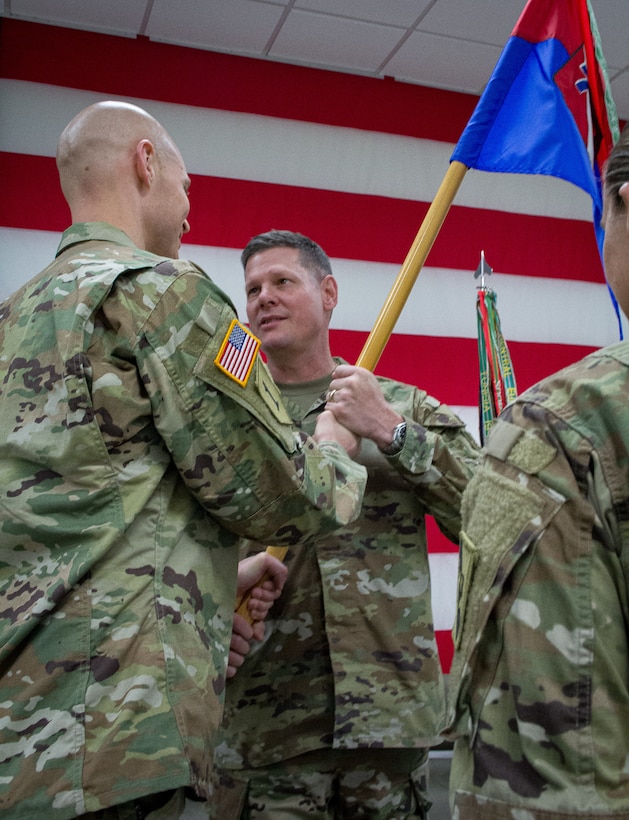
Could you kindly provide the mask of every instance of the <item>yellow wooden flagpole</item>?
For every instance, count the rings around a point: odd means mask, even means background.
[[[433,201],[408,252],[401,269],[377,318],[375,323],[356,362],[357,366],[373,371],[376,366],[436,238],[467,170],[467,166],[457,161],[452,161]],[[237,604],[236,612],[252,622],[248,609],[249,595],[245,595]],[[282,561],[287,553],[287,547],[268,546],[265,551]]]
[[[457,161],[452,161],[438,191],[426,215],[396,279],[357,360],[357,365],[373,371],[375,368],[428,255],[449,210],[467,169],[465,165]]]

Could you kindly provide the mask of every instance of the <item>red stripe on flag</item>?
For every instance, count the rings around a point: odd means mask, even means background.
[[[417,385],[447,404],[477,407],[479,384],[478,357],[476,339],[397,334],[393,333],[374,372],[411,384]],[[584,346],[508,341],[509,348],[518,383],[518,390],[522,392],[541,379],[574,362],[593,351],[594,347]],[[356,360],[368,335],[367,331],[331,330],[332,353],[342,356],[352,363]]]
[[[186,238],[188,243],[241,249],[253,235],[274,228],[287,228],[304,232],[317,239],[331,257],[367,260],[401,265],[430,204],[406,200],[223,178],[192,175],[190,231]],[[476,270],[480,249],[491,248],[491,266],[502,273],[603,283],[599,255],[590,223],[453,206],[427,260],[427,265],[470,271]],[[60,190],[54,158],[0,152],[0,175],[11,196],[0,199],[0,226],[60,231],[69,225],[69,211]]]
[[[0,225],[6,227],[53,231],[62,231],[70,224],[71,218],[69,208],[61,192],[55,159],[51,157],[46,157],[0,152],[0,177],[4,180],[5,191],[11,191],[11,195],[0,197]]]
[[[478,99],[472,95],[348,74],[153,42],[146,37],[130,38],[44,25],[4,18],[0,30],[0,76],[99,92],[232,111],[243,111],[271,116],[431,139],[456,143]],[[420,116],[415,112],[430,112],[430,116]]]

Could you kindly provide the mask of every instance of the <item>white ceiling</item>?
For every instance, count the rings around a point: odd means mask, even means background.
[[[387,76],[414,83],[476,94],[480,94],[525,4],[525,0],[0,0],[0,15],[127,36],[145,35],[151,40],[378,77]],[[629,120],[629,0],[591,0],[608,66],[612,92],[620,119]]]

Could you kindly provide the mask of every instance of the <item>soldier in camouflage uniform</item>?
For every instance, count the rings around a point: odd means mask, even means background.
[[[75,222],[63,235],[55,261],[0,306],[0,535],[0,814],[7,820],[27,819],[179,817],[184,786],[207,798],[215,734],[221,719],[227,655],[230,642],[240,535],[285,545],[348,522],[357,514],[366,476],[332,437],[350,446],[355,439],[328,415],[317,432],[321,445],[293,430],[272,380],[257,355],[244,353],[248,377],[224,359],[234,314],[231,302],[198,267],[177,258],[181,237],[188,229],[188,178],[180,153],[157,121],[133,105],[101,102],[80,113],[62,133],[58,150],[59,176]]]
[[[338,297],[328,258],[317,244],[296,233],[273,231],[252,239],[243,253],[250,325],[259,337],[292,419],[307,431],[327,405],[364,438],[359,458],[370,474],[361,517],[351,525],[317,540],[315,552],[299,547],[288,550],[289,577],[283,592],[270,611],[265,641],[254,648],[228,686],[223,738],[217,749],[217,792],[212,809],[216,820],[308,818],[405,818],[426,816],[427,748],[438,743],[445,718],[444,686],[434,633],[424,515],[433,514],[448,537],[458,539],[460,499],[477,457],[477,447],[458,418],[448,408],[416,388],[377,376],[331,357],[328,332],[329,319]]]
[[[602,349],[536,385],[506,409],[490,435],[482,464],[464,495],[457,652],[450,679],[456,682],[451,734],[458,733],[451,774],[453,817],[499,820],[556,820],[568,818],[629,818],[629,341]],[[626,129],[608,161],[603,224],[606,230],[604,252],[607,277],[625,314],[629,313],[629,133]]]

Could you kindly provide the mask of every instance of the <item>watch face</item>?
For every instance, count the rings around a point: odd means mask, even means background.
[[[406,422],[399,423],[394,430],[391,444],[382,450],[383,453],[387,455],[394,455],[401,451],[405,442],[406,434]]]
[[[404,422],[397,426],[394,435],[394,443],[401,449],[404,444],[406,436],[406,423]]]

